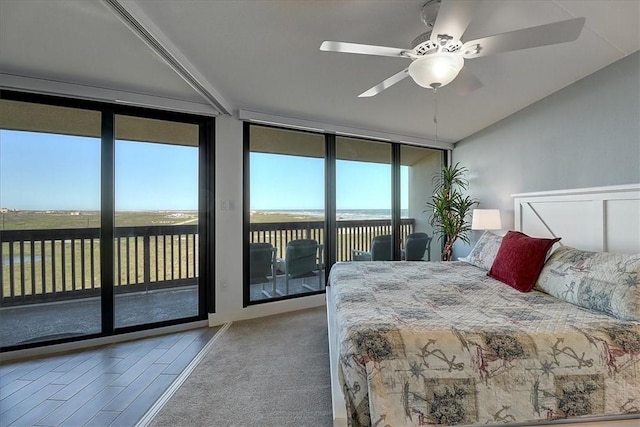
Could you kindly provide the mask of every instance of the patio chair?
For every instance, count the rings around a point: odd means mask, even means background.
[[[392,235],[381,235],[373,238],[370,252],[353,249],[352,252],[352,261],[391,261],[392,243]]]
[[[262,284],[262,292],[265,296],[270,297],[275,296],[276,288],[276,249],[271,243],[250,243],[249,250],[250,275],[249,284]],[[272,281],[272,290],[271,294],[264,289],[264,284]]]
[[[414,233],[407,235],[405,245],[405,246],[402,250],[402,259],[409,261],[422,261],[426,251],[427,253],[428,261],[431,261],[430,252],[430,245],[432,238],[425,233]]]
[[[312,239],[299,239],[288,242],[286,248],[286,254],[284,262],[285,284],[285,295],[289,295],[289,281],[292,279],[303,278],[302,286],[310,291],[322,290],[322,273],[323,269],[322,256],[322,251],[323,245]],[[312,288],[304,283],[304,278],[309,277],[314,277],[318,276],[318,288]]]

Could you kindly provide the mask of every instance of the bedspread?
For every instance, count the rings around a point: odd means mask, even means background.
[[[564,302],[542,292],[522,293],[486,276],[486,272],[462,262],[438,263],[412,262],[353,262],[335,264],[329,278],[335,310],[340,356],[338,372],[347,405],[348,418],[351,426],[391,426],[443,424],[475,424],[521,422],[572,417],[640,413],[640,323],[620,320]]]

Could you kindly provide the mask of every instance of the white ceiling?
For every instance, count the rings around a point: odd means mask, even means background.
[[[221,103],[233,111],[240,109],[428,139],[433,139],[433,94],[407,79],[372,98],[357,98],[358,94],[409,65],[404,59],[325,52],[318,50],[323,39],[406,48],[416,36],[426,31],[418,16],[425,0],[387,1],[188,1],[119,1],[129,11],[186,66]],[[485,0],[478,8],[462,41],[494,34],[584,16],[587,24],[576,42],[487,56],[466,61],[465,65],[485,86],[463,97],[455,94],[454,83],[438,91],[438,138],[455,143],[542,98],[640,49],[640,0]],[[12,75],[105,88],[203,104],[209,102],[188,84],[122,21],[104,1],[27,1],[1,0],[0,5],[0,68],[5,84]]]

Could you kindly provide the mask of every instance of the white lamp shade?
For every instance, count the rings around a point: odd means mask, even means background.
[[[418,85],[429,88],[435,87],[445,86],[457,77],[464,64],[464,59],[458,54],[446,52],[441,52],[427,55],[413,61],[409,67],[409,74]]]
[[[497,230],[502,229],[500,214],[499,209],[474,209],[472,213],[472,219],[471,230]]]

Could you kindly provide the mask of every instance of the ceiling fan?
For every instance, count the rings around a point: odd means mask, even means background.
[[[410,76],[419,86],[436,89],[446,85],[455,79],[458,91],[465,94],[481,87],[482,83],[471,73],[463,68],[465,59],[471,59],[497,53],[574,41],[578,38],[585,23],[585,18],[581,17],[504,33],[464,42],[461,39],[471,20],[474,10],[481,1],[475,0],[429,0],[422,8],[421,18],[428,30],[413,41],[411,49],[407,49],[332,41],[323,41],[319,50],[348,53],[404,58],[412,61],[409,67],[390,77],[359,95],[359,97],[371,97]]]

